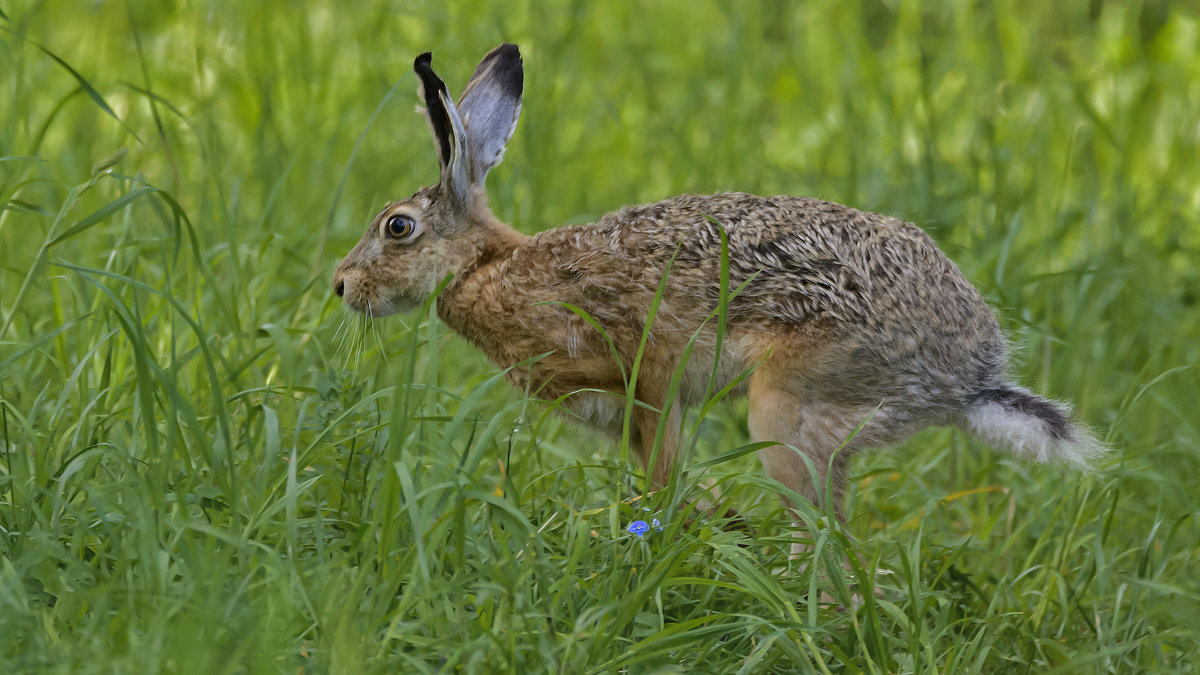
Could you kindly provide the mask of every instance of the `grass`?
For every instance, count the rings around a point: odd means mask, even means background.
[[[405,5],[86,3],[3,0],[0,7],[0,672],[1183,672],[1200,669],[1200,525],[1197,521],[1200,255],[1200,13],[1170,2],[931,2],[681,3],[409,3]],[[523,120],[489,188],[495,212],[525,231],[591,220],[623,204],[722,189],[813,195],[900,216],[926,227],[995,305],[1018,351],[1021,382],[1072,403],[1117,452],[1094,476],[1017,462],[949,429],[924,432],[902,447],[857,458],[846,527],[805,510],[818,533],[812,556],[789,561],[790,532],[772,485],[745,453],[744,403],[691,412],[685,424],[693,458],[678,488],[643,497],[641,475],[605,443],[508,387],[498,372],[424,312],[367,325],[341,311],[328,278],[379,206],[437,178],[432,144],[414,106],[413,55],[432,48],[439,71],[457,91],[485,50],[504,39],[521,44],[528,76]],[[685,512],[704,478],[755,524],[751,533]],[[624,526],[653,516],[665,527],[635,538]]]

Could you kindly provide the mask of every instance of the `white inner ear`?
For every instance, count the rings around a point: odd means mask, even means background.
[[[442,184],[449,188],[453,199],[460,204],[468,204],[470,199],[468,168],[469,160],[465,129],[453,101],[447,92],[438,93],[445,108],[452,127],[451,150],[451,156],[442,176]]]

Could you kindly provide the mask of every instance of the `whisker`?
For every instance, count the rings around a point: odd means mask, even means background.
[[[358,327],[361,320],[361,313],[355,312],[352,316],[350,324],[347,329],[346,342],[346,351],[343,368],[349,372],[353,373],[355,368],[355,355],[357,351],[358,335]]]
[[[364,367],[367,360],[368,354],[370,347],[370,333],[372,324],[374,320],[372,316],[368,314],[364,319],[362,326],[362,338],[359,368]]]
[[[347,311],[343,306],[341,320],[330,341],[334,347],[334,351],[330,356],[330,361],[331,365],[336,362],[340,355],[344,346],[346,336],[343,332],[346,325]]]
[[[379,347],[379,352],[386,367],[390,370],[390,364],[388,360],[386,350],[378,329],[378,321],[373,320],[371,324],[371,329],[374,336]],[[383,302],[389,304],[385,299]]]
[[[354,342],[355,326],[357,325],[358,317],[357,313],[352,313],[349,317],[350,321],[342,338],[341,347],[339,351],[343,370],[347,371],[351,371],[351,362],[354,349]]]
[[[355,360],[354,364],[353,371],[357,373],[361,366],[365,352],[369,317],[372,309],[368,299],[366,314],[360,315],[357,328]]]

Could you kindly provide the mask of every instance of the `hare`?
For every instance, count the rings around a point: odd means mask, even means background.
[[[590,426],[620,436],[625,420],[625,379],[641,345],[647,317],[661,283],[664,287],[642,356],[630,423],[632,447],[657,484],[666,485],[678,443],[681,408],[743,377],[733,393],[749,397],[749,430],[754,440],[776,443],[758,453],[769,476],[818,505],[831,493],[839,514],[849,455],[858,449],[890,445],[930,425],[957,425],[998,446],[1038,461],[1061,460],[1083,466],[1105,451],[1086,430],[1073,423],[1064,407],[1006,380],[1006,341],[984,298],[921,229],[907,222],[816,199],[742,194],[684,195],[607,214],[594,224],[551,229],[529,237],[499,221],[488,208],[485,177],[500,162],[517,123],[522,103],[523,65],[517,46],[502,43],[483,58],[456,104],[431,66],[431,53],[418,55],[414,65],[440,165],[440,182],[381,210],[332,278],[336,293],[353,309],[378,317],[416,307],[449,275],[452,279],[435,300],[439,318],[504,369],[515,387],[564,404]],[[712,317],[721,296],[722,227],[727,235],[728,288],[743,288],[728,301],[723,339]],[[695,334],[695,345],[683,372],[677,405],[668,405],[670,382],[686,346]],[[584,310],[606,335],[568,305]]]

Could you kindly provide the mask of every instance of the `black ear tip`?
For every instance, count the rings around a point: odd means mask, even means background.
[[[493,76],[503,83],[511,95],[520,97],[523,87],[523,62],[518,46],[511,43],[503,43],[491,51],[484,61],[494,63]]]
[[[417,56],[414,62],[414,69],[421,69],[422,67],[431,68],[432,55],[431,52],[425,52]]]
[[[522,57],[518,46],[510,43],[503,43],[495,49],[498,59],[509,64],[513,64],[519,68],[522,66]]]

